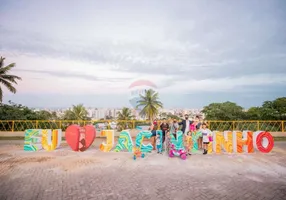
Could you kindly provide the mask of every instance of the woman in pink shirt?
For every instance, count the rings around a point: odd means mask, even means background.
[[[193,123],[190,125],[190,132],[194,132],[196,130],[196,126],[195,122],[191,122]]]

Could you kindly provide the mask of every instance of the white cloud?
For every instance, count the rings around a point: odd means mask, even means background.
[[[104,65],[92,64],[84,62],[78,62],[70,60],[64,60],[49,58],[42,59],[42,58],[31,56],[14,56],[10,55],[6,61],[6,65],[11,62],[16,62],[17,66],[15,71],[12,71],[12,73],[19,76],[23,79],[17,87],[20,93],[55,93],[78,94],[125,94],[129,92],[128,87],[134,81],[139,79],[152,81],[158,88],[160,93],[175,93],[179,94],[184,93],[216,91],[221,92],[227,92],[241,86],[252,86],[280,84],[286,84],[285,78],[283,74],[264,74],[248,75],[232,78],[221,77],[214,79],[207,79],[197,80],[192,77],[196,74],[192,74],[187,78],[183,79],[177,78],[171,74],[167,76],[163,74],[156,74],[143,75],[133,72],[113,70],[112,65]],[[94,75],[94,81],[92,78]]]
[[[180,94],[184,93],[203,92],[233,92],[233,90],[239,87],[243,86],[246,88],[250,86],[262,86],[260,87],[278,84],[279,85],[286,84],[286,80],[284,74],[258,74],[256,75],[250,75],[252,76],[246,75],[241,77],[233,78],[226,78],[222,77],[217,79],[193,80],[184,80],[178,81],[171,86],[167,88],[162,89],[160,93],[175,93]]]
[[[239,87],[274,85],[285,84],[285,54],[286,50],[284,29],[286,20],[278,13],[276,3],[270,2],[260,4],[259,8],[253,9],[252,2],[227,4],[210,2],[207,6],[202,2],[185,2],[180,4],[169,2],[160,3],[153,1],[130,2],[124,4],[116,2],[98,1],[75,3],[64,1],[29,1],[29,3],[11,4],[1,13],[0,22],[0,47],[0,54],[8,58],[6,63],[17,62],[17,69],[12,72],[24,78],[19,84],[18,89],[20,93],[43,92],[51,93],[82,94],[86,93],[99,94],[126,94],[131,81],[138,79],[146,79],[154,82],[162,93],[181,93],[217,91],[231,91]]]

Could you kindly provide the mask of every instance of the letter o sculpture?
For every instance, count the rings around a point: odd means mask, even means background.
[[[273,149],[274,145],[274,140],[272,136],[269,132],[261,132],[257,137],[256,142],[257,148],[260,152],[264,153],[268,153]],[[267,137],[268,143],[267,147],[264,147],[263,144],[263,140],[264,136],[266,139]]]

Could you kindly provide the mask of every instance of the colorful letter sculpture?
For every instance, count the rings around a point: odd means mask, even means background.
[[[213,153],[213,141],[212,141],[210,142],[209,142],[208,147],[208,151],[209,155],[211,153]]]
[[[231,153],[233,152],[233,132],[229,131],[224,131],[224,148],[226,152]]]
[[[147,145],[143,144],[144,137],[145,138],[150,139],[152,135],[153,134],[149,131],[142,131],[138,133],[136,137],[136,142],[135,140],[136,147],[141,149],[141,152],[151,152],[153,148],[153,147],[150,142]]]
[[[71,149],[75,151],[84,151],[89,148],[89,147],[93,142],[96,136],[96,131],[94,127],[94,126],[89,125],[82,127],[81,127],[77,125],[70,125],[66,130],[65,134],[66,140]]]
[[[56,129],[52,130],[48,129],[43,129],[42,132],[42,146],[45,150],[50,151],[54,150],[60,146],[62,138],[62,130],[60,129]]]
[[[133,142],[131,137],[128,131],[124,130],[120,133],[118,140],[118,142],[114,150],[115,152],[119,152],[125,149],[127,149],[128,152],[132,152],[133,144]]]
[[[162,130],[157,130],[156,133],[156,147],[159,153],[160,152],[161,154],[163,147],[163,135]],[[159,135],[160,144],[157,144],[157,138]]]
[[[170,134],[171,139],[171,143],[174,144],[174,148],[175,150],[179,150],[184,149],[183,134],[183,132],[181,131],[177,131],[176,134],[176,139],[175,136],[172,134]]]
[[[268,153],[274,148],[274,140],[272,136],[269,132],[261,131],[251,132],[253,131],[223,131],[225,132],[214,131],[212,134],[212,139],[208,145],[208,153],[219,153],[223,152],[232,153],[253,153],[255,149],[264,153]],[[37,151],[43,148],[48,151],[54,150],[60,146],[62,138],[62,129],[57,129],[53,130],[47,129],[28,129],[25,131],[24,146],[24,151]],[[70,125],[65,132],[66,141],[73,151],[84,151],[91,146],[96,136],[96,131],[94,126],[89,125],[82,127],[75,125]],[[198,150],[198,146],[197,139],[203,135],[201,131],[192,132],[192,136],[187,136],[184,144],[182,131],[177,131],[177,134],[169,134],[166,136],[165,147],[166,153],[171,156],[185,154],[189,152],[191,147],[193,153]],[[115,152],[119,152],[125,150],[129,152],[133,152],[133,155],[137,155],[138,152],[144,153],[152,151],[153,147],[150,143],[146,144],[143,143],[144,138],[151,139],[152,134],[149,130],[142,130],[137,134],[134,147],[132,139],[127,129],[122,131],[119,136],[118,142],[114,150]],[[114,130],[103,130],[100,136],[106,136],[106,143],[102,142],[99,148],[101,152],[110,152],[114,145]],[[156,143],[157,148],[159,152],[162,150],[163,135],[161,130],[157,130],[155,135],[160,137],[160,142]],[[172,155],[170,155],[170,150],[172,150]]]
[[[222,152],[222,148],[225,152],[231,153],[233,150],[232,132],[227,131],[223,132],[224,133],[218,131],[214,131],[213,134],[214,141],[213,142],[213,147],[215,152],[217,153],[221,153]]]
[[[259,131],[254,133],[254,145],[260,152],[264,153],[268,153],[273,149],[274,145],[274,140],[271,134],[267,132],[266,132]]]
[[[242,152],[252,153],[254,152],[253,145],[253,132],[249,131],[243,131],[243,133],[242,133],[239,131],[237,131],[235,135],[236,135],[236,142],[237,150],[236,148],[237,153],[244,153]]]
[[[198,151],[198,141],[199,137],[203,136],[202,135],[202,132],[200,131],[195,131],[194,133],[193,131],[192,138],[193,145],[192,152],[194,152]]]
[[[101,132],[101,136],[106,136],[106,143],[104,142],[101,143],[99,149],[104,152],[108,152],[113,148],[114,142],[114,130],[102,130]]]
[[[42,133],[41,129],[28,129],[25,131],[24,144],[24,151],[37,151],[41,149],[42,149],[42,142],[41,144],[42,138]]]

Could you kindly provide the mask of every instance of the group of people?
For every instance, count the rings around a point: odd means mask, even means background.
[[[208,128],[208,124],[207,122],[202,120],[199,116],[197,116],[192,120],[189,119],[189,115],[185,114],[185,119],[180,122],[179,122],[175,119],[170,119],[167,123],[167,119],[163,119],[162,123],[158,124],[157,120],[154,120],[152,124],[151,125],[150,129],[152,133],[152,140],[154,149],[155,151],[155,146],[156,138],[158,143],[159,142],[157,137],[156,136],[156,130],[162,130],[162,142],[164,145],[166,135],[171,134],[173,134],[176,139],[176,133],[179,129],[183,132],[185,140],[184,141],[186,140],[187,136],[193,136],[198,130],[202,133],[197,142],[198,144],[198,148],[201,149],[203,148],[204,150],[203,154],[207,154],[208,145],[210,141],[211,132]],[[191,155],[190,151],[188,154]]]

